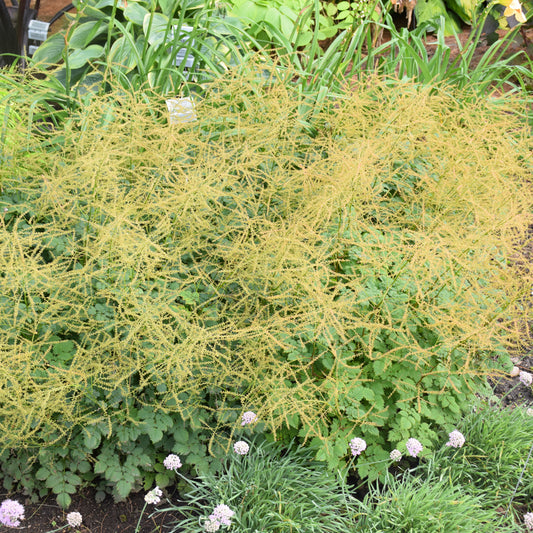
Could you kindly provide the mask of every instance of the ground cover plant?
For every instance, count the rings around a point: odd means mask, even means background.
[[[209,530],[209,517],[217,506],[225,505],[232,511],[231,518],[232,531],[243,533],[253,531],[335,532],[352,530],[356,523],[355,517],[349,512],[353,500],[343,491],[335,474],[323,469],[323,464],[313,460],[313,454],[302,448],[282,447],[278,444],[255,439],[249,444],[244,441],[237,441],[228,456],[220,473],[203,476],[194,482],[186,479],[186,485],[191,485],[190,490],[185,491],[184,502],[165,508],[163,503],[157,512],[174,511],[182,516],[171,531],[197,531],[200,517],[204,529]]]
[[[451,485],[473,486],[483,493],[485,507],[494,509],[501,505],[509,512],[512,501],[516,503],[528,504],[533,493],[533,481],[531,460],[529,456],[533,445],[532,439],[533,431],[533,416],[524,409],[501,408],[498,404],[492,406],[486,403],[464,417],[461,423],[461,428],[470,444],[450,453],[449,449],[442,448],[427,466],[427,471],[431,471]],[[517,477],[521,477],[521,481],[517,485]]]
[[[59,129],[13,121],[6,135],[7,152],[0,173],[2,210],[1,385],[2,469],[4,486],[39,496],[51,489],[65,508],[78,488],[89,482],[120,500],[135,490],[169,486],[173,477],[161,464],[169,452],[179,454],[187,468],[203,473],[219,471],[244,412],[254,408],[265,431],[281,441],[299,440],[332,470],[347,464],[351,438],[366,440],[365,461],[354,465],[360,478],[384,479],[391,450],[416,437],[428,456],[440,438],[470,406],[470,398],[495,366],[510,369],[506,351],[523,333],[523,303],[530,293],[531,279],[513,268],[531,216],[529,137],[522,123],[523,103],[518,99],[465,101],[447,90],[407,84],[391,87],[372,79],[354,87],[353,93],[315,110],[312,131],[302,125],[298,93],[276,69],[264,77],[264,65],[236,69],[197,104],[197,122],[169,127],[162,101],[119,91],[101,96],[88,95]],[[25,117],[33,99],[18,93],[17,113]],[[14,87],[2,101],[13,101]],[[22,140],[9,143],[11,134]]]

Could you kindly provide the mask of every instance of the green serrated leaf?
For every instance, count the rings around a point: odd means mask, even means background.
[[[133,484],[129,481],[123,479],[119,481],[118,481],[115,486],[116,491],[119,496],[124,499],[127,498],[131,491],[133,487]]]
[[[113,467],[107,468],[105,472],[105,476],[108,481],[115,482],[115,483],[122,479],[122,468],[119,466],[115,466]]]
[[[160,441],[163,437],[163,433],[159,428],[155,427],[150,427],[152,428],[148,428],[147,434],[148,434],[151,440],[154,444]]]
[[[47,477],[45,483],[46,487],[51,488],[49,489],[54,489],[54,487],[57,487],[63,483],[64,479],[63,474],[61,473],[56,473]]]
[[[39,468],[35,475],[35,477],[39,480],[43,481],[47,479],[50,475],[50,471],[46,468],[44,467],[40,467],[42,468]]]
[[[162,488],[163,488],[169,485],[170,481],[170,477],[169,477],[168,473],[157,473],[155,477],[155,481],[156,485]]]
[[[62,493],[57,494],[56,499],[57,504],[63,509],[67,509],[71,504],[72,499],[70,495],[66,492],[62,492]]]

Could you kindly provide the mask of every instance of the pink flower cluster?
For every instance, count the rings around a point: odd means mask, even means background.
[[[150,491],[146,494],[144,499],[147,504],[152,504],[156,505],[156,504],[160,503],[161,499],[162,493],[161,489],[157,486],[155,488]]]
[[[367,446],[366,441],[360,438],[355,438],[350,441],[349,445],[353,456],[357,456],[361,454],[366,448]]]
[[[163,466],[164,465],[166,469],[175,471],[180,468],[181,468],[182,464],[180,459],[178,455],[173,454],[169,454],[163,462]]]
[[[526,386],[531,386],[533,382],[533,376],[530,372],[520,371],[519,374],[519,381]]]
[[[231,526],[231,519],[235,513],[228,506],[224,504],[220,504],[215,507],[212,513],[204,523],[204,530],[207,532],[211,532],[218,531],[221,526]]]
[[[249,450],[249,446],[246,442],[242,441],[239,441],[235,443],[233,447],[235,452],[236,453],[240,455],[245,455],[247,454]]]
[[[69,512],[66,517],[67,523],[70,527],[74,528],[78,527],[82,525],[82,515],[78,512]]]
[[[390,452],[390,459],[393,461],[397,462],[401,461],[402,457],[402,456],[401,452],[397,449],[395,449]]]
[[[415,457],[417,457],[419,453],[423,450],[423,446],[417,439],[413,438],[409,438],[406,443],[406,447],[408,452],[410,456]]]
[[[7,499],[0,506],[0,523],[8,527],[17,527],[20,525],[20,521],[24,519],[24,509],[23,505],[18,502],[13,500]]]
[[[455,448],[459,448],[463,446],[465,442],[465,438],[462,433],[457,430],[455,430],[450,433],[449,434],[449,440],[446,444],[446,446],[450,446]]]
[[[247,411],[242,415],[242,419],[241,424],[243,426],[250,424],[256,421],[257,417],[255,413],[251,411]]]

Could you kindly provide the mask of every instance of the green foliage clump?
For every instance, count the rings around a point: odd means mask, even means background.
[[[461,421],[461,429],[467,441],[464,446],[456,450],[445,448],[439,449],[426,468],[451,484],[472,487],[484,495],[484,504],[486,508],[508,507],[512,502],[528,504],[533,493],[533,464],[531,460],[531,452],[533,444],[533,417],[527,414],[525,408],[503,408],[486,404],[479,404]]]
[[[162,101],[119,91],[87,100],[58,128],[41,123],[0,170],[0,329],[0,422],[4,485],[55,491],[64,506],[77,486],[89,481],[121,498],[142,486],[167,485],[171,477],[158,465],[168,452],[178,453],[190,467],[202,472],[217,470],[242,412],[253,409],[274,438],[304,442],[333,469],[346,463],[350,437],[361,436],[369,443],[357,472],[372,479],[384,474],[383,459],[407,437],[417,437],[429,451],[440,429],[465,412],[476,389],[524,328],[522,297],[530,292],[531,279],[517,267],[533,201],[530,185],[529,133],[522,122],[520,102],[509,99],[504,109],[489,99],[465,103],[458,94],[405,84],[393,88],[369,79],[342,98],[315,109],[313,130],[302,128],[299,96],[274,69],[266,74],[258,70],[234,70],[197,102],[198,121],[172,127],[156,118],[165,113]]]
[[[372,489],[360,505],[360,519],[356,531],[388,533],[404,532],[423,533],[443,533],[447,531],[475,532],[490,533],[495,531],[513,533],[517,528],[505,524],[505,518],[495,509],[486,509],[483,494],[471,494],[464,487],[452,486],[445,480],[432,477],[423,479],[411,476],[406,476],[400,479],[391,480],[385,489]]]
[[[235,58],[236,44],[239,40],[239,29],[234,27],[235,34],[231,36],[222,19],[216,16],[217,9],[213,1],[174,2],[169,0],[124,2],[116,0],[75,1],[76,15],[66,27],[59,32],[51,35],[37,50],[32,59],[33,65],[58,66],[54,71],[54,75],[68,93],[74,88],[80,88],[84,91],[93,86],[106,87],[109,76],[117,80],[127,89],[147,88],[163,94],[172,93],[188,79],[192,79],[194,71],[197,78],[199,69],[207,70],[214,76],[224,70]]]
[[[352,531],[356,524],[353,498],[344,492],[335,475],[325,471],[323,463],[315,462],[309,450],[293,447],[283,448],[275,443],[260,442],[256,439],[251,445],[249,453],[243,457],[233,453],[226,459],[220,473],[203,476],[198,480],[189,481],[190,487],[186,494],[186,504],[168,508],[163,511],[173,510],[184,515],[171,531],[176,532],[197,532],[199,520],[208,518],[214,508],[222,502],[236,513],[232,518],[232,531],[239,533],[266,531],[277,533],[288,531],[304,533],[335,533],[343,531]]]

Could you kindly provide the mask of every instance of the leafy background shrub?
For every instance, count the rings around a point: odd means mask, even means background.
[[[187,80],[191,81],[194,73],[208,70],[211,76],[215,76],[237,62],[249,50],[240,37],[238,19],[225,19],[218,17],[215,2],[198,0],[180,2],[161,0],[154,2],[143,0],[129,3],[115,0],[90,0],[73,3],[77,9],[75,17],[66,28],[50,36],[33,55],[33,62],[46,66],[59,65],[54,74],[68,92],[79,83],[86,90],[94,85],[105,86],[110,75],[127,89],[145,87],[163,94],[175,92]],[[188,57],[192,59],[191,64],[184,60]]]
[[[419,2],[417,7],[425,5],[426,17],[418,16],[418,27],[413,31],[396,27],[387,6],[364,1],[354,2],[323,3],[319,0],[291,2],[240,0],[226,4],[213,2],[148,2],[144,0],[127,3],[115,0],[89,0],[80,4],[76,15],[64,30],[49,37],[33,56],[31,64],[39,66],[58,65],[53,71],[54,91],[67,97],[92,90],[104,93],[118,82],[127,91],[154,91],[162,95],[202,93],[210,80],[221,76],[232,66],[248,63],[251,56],[258,55],[268,70],[275,67],[286,70],[286,82],[298,85],[307,107],[317,100],[322,103],[331,93],[341,95],[346,87],[345,80],[374,73],[387,79],[408,78],[424,83],[449,83],[485,96],[487,90],[508,90],[512,87],[532,85],[531,59],[523,52],[509,53],[509,47],[518,38],[521,25],[516,25],[502,40],[497,38],[478,61],[474,61],[477,46],[485,39],[491,11],[488,7],[479,16],[465,44],[455,33],[456,43],[445,42],[451,21],[442,4],[440,12],[432,12],[431,5],[437,1]],[[432,45],[433,55],[427,52],[426,38],[428,33],[434,33],[438,40]],[[382,44],[379,38],[385,29],[391,37]]]
[[[253,408],[272,437],[288,442],[296,437],[333,469],[346,463],[349,438],[362,435],[369,445],[357,474],[374,479],[385,474],[382,460],[407,437],[416,436],[429,451],[442,427],[454,423],[469,406],[470,395],[495,366],[508,365],[506,347],[515,344],[523,326],[523,297],[530,294],[531,279],[513,269],[531,214],[529,138],[520,121],[521,103],[510,98],[504,108],[487,98],[468,105],[447,91],[404,84],[395,88],[370,79],[314,115],[314,134],[302,128],[299,96],[274,69],[265,80],[262,67],[233,70],[197,104],[198,121],[173,128],[156,118],[164,115],[163,102],[119,91],[86,98],[60,130],[34,123],[32,133],[0,170],[2,220],[0,266],[0,392],[3,484],[38,494],[52,489],[63,507],[81,484],[91,481],[120,498],[141,487],[166,486],[171,476],[159,465],[170,450],[199,472],[217,471],[242,412]]]

